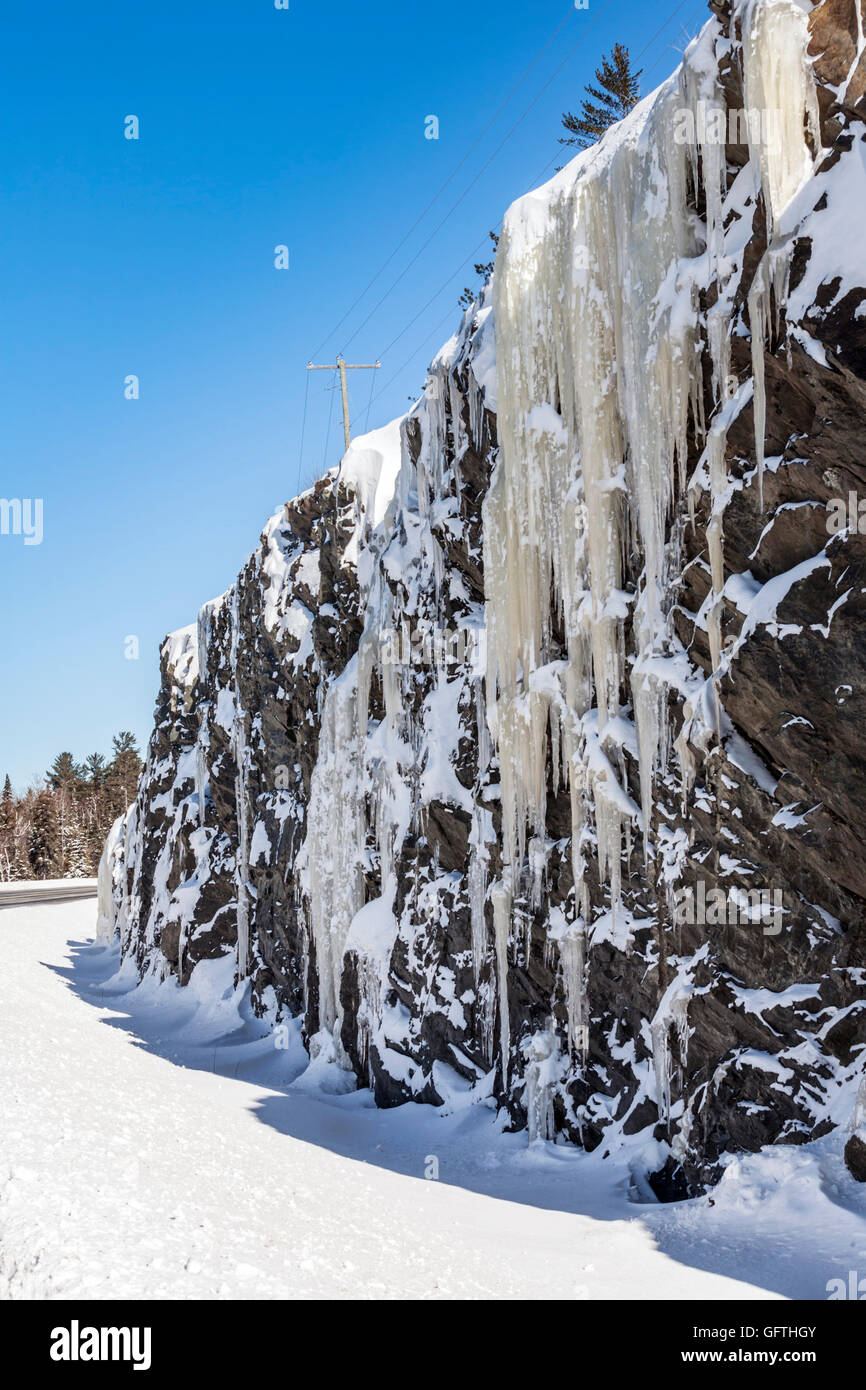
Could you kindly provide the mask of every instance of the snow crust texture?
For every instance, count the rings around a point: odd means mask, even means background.
[[[193,980],[200,962],[230,955],[260,1017],[302,1016],[307,1047],[336,1090],[370,1084],[378,1103],[495,1101],[509,1127],[598,1149],[632,1148],[657,1196],[679,1196],[718,1178],[734,1152],[854,1133],[866,1041],[866,869],[860,835],[866,809],[866,649],[862,641],[866,562],[857,498],[866,496],[866,255],[854,227],[866,225],[866,57],[864,1],[719,3],[677,72],[604,139],[507,212],[493,280],[432,364],[422,396],[407,417],[354,441],[339,467],[275,514],[234,586],[164,644],[156,723],[136,804],[111,834],[100,876],[100,934],[117,937],[142,974]]]

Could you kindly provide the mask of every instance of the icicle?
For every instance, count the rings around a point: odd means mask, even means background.
[[[547,862],[547,850],[545,840],[539,836],[534,836],[530,841],[528,848],[528,856],[530,883],[530,902],[532,907],[538,909],[541,905]]]
[[[669,1022],[667,1018],[657,1018],[652,1021],[651,1030],[653,1062],[656,1086],[656,1099],[660,1121],[664,1123],[668,1121],[670,1114],[670,1079]]]
[[[239,728],[235,745],[235,753],[238,760],[238,772],[235,779],[235,794],[238,824],[238,845],[236,853],[236,869],[235,874],[237,897],[237,969],[239,978],[244,978],[249,972],[249,890],[248,886],[249,854],[248,812],[246,797],[246,753],[243,731]],[[242,725],[242,714],[238,722]]]
[[[510,882],[506,877],[496,882],[491,889],[490,896],[492,904],[495,951],[499,996],[501,1073],[503,1089],[507,1086],[510,1045],[510,1027],[508,985],[508,944],[511,928],[511,916],[513,896]]]
[[[476,729],[478,744],[478,765],[479,775],[485,773],[489,766],[491,755],[490,733],[487,720],[487,715],[484,700],[484,688],[482,679],[475,679],[474,684],[474,692],[476,719]]]
[[[765,454],[766,408],[764,354],[768,318],[768,289],[766,281],[766,263],[763,259],[757,270],[748,297],[748,304],[751,332],[751,355],[754,386],[753,413],[759,499],[759,508],[763,512],[763,481]]]
[[[687,815],[688,801],[694,782],[696,770],[696,760],[690,748],[688,738],[691,727],[691,722],[694,711],[691,701],[686,700],[683,709],[683,721],[681,729],[675,741],[675,745],[680,767],[680,795],[682,816]]]
[[[666,694],[652,671],[642,671],[637,663],[632,672],[632,691],[636,730],[638,739],[644,850],[645,860],[649,860],[649,831],[652,821],[652,803],[654,779],[659,751],[663,736],[662,730],[666,712]]]
[[[208,769],[206,747],[207,733],[203,722],[198,731],[195,748],[195,789],[197,805],[197,816],[199,827],[203,826],[205,821],[207,788],[208,784]]]
[[[724,604],[722,595],[725,583],[723,517],[728,498],[728,483],[726,458],[727,428],[724,412],[714,423],[707,441],[707,450],[711,500],[711,512],[706,531],[711,571],[712,595],[707,617],[707,626],[717,734],[720,734],[721,714],[716,674],[721,664],[721,622]]]
[[[748,296],[754,385],[754,424],[760,506],[763,510],[763,483],[766,418],[764,348],[769,322],[770,296],[773,292],[778,314],[791,248],[779,246],[779,224],[785,209],[813,170],[813,155],[806,137],[807,131],[815,148],[820,149],[820,123],[814,77],[807,55],[809,37],[807,13],[789,0],[749,0],[743,23],[744,92],[747,110],[750,158],[759,168],[767,218],[768,250],[757,270]]]
[[[603,882],[609,883],[612,910],[616,910],[620,903],[622,887],[622,863],[623,829],[627,822],[637,818],[637,808],[622,787],[615,770],[603,750],[597,735],[593,734],[587,739],[583,775],[594,805],[599,874]]]
[[[97,915],[96,940],[97,944],[107,945],[113,941],[117,924],[118,913],[114,895],[115,883],[115,873],[118,863],[122,864],[121,856],[123,839],[127,816],[120,816],[111,826],[98,866],[97,889]]]
[[[692,328],[694,289],[676,286],[669,268],[698,249],[686,201],[686,147],[675,140],[676,115],[687,97],[676,78],[661,89],[645,122],[570,166],[570,175],[516,205],[507,217],[497,260],[496,297],[501,452],[484,509],[488,629],[488,689],[492,730],[500,757],[506,863],[523,858],[524,830],[543,835],[548,749],[570,771],[575,859],[588,796],[595,797],[600,861],[615,900],[620,896],[622,808],[619,796],[600,769],[581,777],[578,765],[585,753],[578,725],[595,698],[598,732],[619,712],[625,666],[623,627],[630,605],[622,590],[623,554],[635,521],[645,557],[645,630],[652,633],[662,622],[665,579],[665,537],[676,459],[684,460],[695,351]],[[532,686],[532,675],[550,658],[551,596],[567,633],[568,659],[563,681],[564,709]]]
[[[707,443],[707,451],[712,511],[707,528],[712,584],[715,595],[720,598],[725,583],[723,547],[723,514],[727,499],[728,482],[726,456],[727,428],[723,419],[712,427]],[[719,664],[715,660],[714,667]]]
[[[366,741],[369,713],[369,700],[373,673],[375,668],[378,648],[377,635],[365,629],[359,642],[357,680],[357,724],[359,740],[362,744]]]
[[[544,1030],[535,1032],[523,1044],[523,1050],[526,1061],[524,1076],[524,1102],[527,1114],[528,1143],[532,1144],[539,1140],[548,1140],[554,1136],[553,1089],[558,1079],[557,1069],[558,1045],[552,1018]]]
[[[749,0],[743,19],[743,44],[744,90],[747,113],[750,159],[759,167],[767,212],[768,240],[772,240],[784,210],[813,170],[813,157],[804,132],[808,131],[814,145],[820,147],[820,126],[815,79],[807,55],[809,43],[808,13],[790,0]]]
[[[586,951],[586,932],[584,919],[581,915],[570,928],[558,938],[563,995],[567,1013],[569,1041],[581,1063],[585,1063],[588,1048],[589,1024],[587,1004]]]
[[[246,740],[246,716],[242,703],[239,679],[240,622],[239,615],[239,584],[232,591],[231,616],[230,668],[233,678],[234,714],[232,729],[232,749],[236,770],[234,785],[238,838],[235,868],[235,881],[237,901],[237,971],[239,980],[245,978],[249,972],[249,837],[247,785],[248,759]]]
[[[793,246],[790,241],[768,249],[757,268],[748,295],[748,304],[751,333],[751,357],[754,386],[753,412],[759,498],[759,507],[763,511],[763,480],[765,457],[766,401],[764,353],[770,325],[771,297],[775,308],[774,332],[778,333],[779,321],[779,306],[783,302]]]
[[[622,592],[623,552],[633,544],[641,550],[645,569],[632,627],[639,670],[633,684],[640,756],[641,798],[647,825],[656,768],[667,737],[664,696],[647,678],[651,657],[664,651],[670,602],[668,524],[674,486],[684,487],[689,409],[703,431],[697,310],[698,287],[717,290],[706,321],[714,391],[724,410],[729,394],[729,329],[737,255],[726,255],[725,99],[718,76],[719,21],[711,20],[688,51],[682,68],[630,117],[545,187],[517,202],[505,219],[495,275],[500,455],[484,507],[490,725],[500,757],[505,863],[522,862],[526,833],[542,836],[547,756],[561,737],[563,761],[571,776],[587,753],[578,726],[594,702],[598,738],[619,709],[626,666],[624,635],[631,599]],[[773,224],[812,166],[803,124],[818,134],[813,80],[807,63],[806,14],[787,0],[748,5],[744,34],[748,114],[780,110],[779,146],[766,147],[754,125],[749,132]],[[615,901],[619,893],[623,809],[611,780],[594,769],[571,787],[574,841],[582,832],[586,801],[594,801],[600,865]],[[727,497],[725,423],[719,421],[708,442],[712,506],[709,531],[714,598],[708,624],[714,670],[721,657],[721,593],[724,586],[723,515]],[[564,628],[568,651],[563,711],[533,688],[533,675],[549,661],[554,616]],[[762,342],[771,279],[778,288],[780,269],[774,248],[756,292],[753,347]],[[701,179],[706,208],[705,244],[686,197],[689,172]],[[763,437],[763,383],[758,362],[755,374],[756,433]],[[690,117],[691,137],[682,140],[683,115]],[[696,494],[687,496],[692,522]]]
[[[485,903],[487,888],[487,852],[485,840],[485,823],[489,815],[476,803],[473,808],[469,845],[470,853],[468,872],[468,892],[469,896],[474,978],[476,989],[479,984],[481,971],[488,952],[485,913]]]
[[[670,1047],[670,1033],[672,1026],[677,1033],[678,1051],[678,1065],[680,1081],[686,1064],[689,1038],[688,1007],[692,987],[689,982],[674,981],[665,994],[651,1023],[652,1052],[656,1083],[656,1094],[660,1121],[665,1122],[670,1120],[671,1102],[672,1062]]]
[[[138,832],[138,803],[134,802],[123,819],[123,827],[121,840],[120,871],[121,896],[120,907],[117,919],[117,928],[120,934],[124,955],[129,948],[131,935],[135,925],[136,915],[133,910],[133,906],[136,902],[135,889],[141,865],[141,842]],[[133,888],[129,887],[131,876],[133,881]]]
[[[508,865],[520,864],[524,857],[527,824],[539,835],[543,835],[546,815],[546,759],[548,712],[548,696],[545,692],[531,691],[499,703],[497,710],[497,739],[499,754],[503,819],[504,857]]]
[[[409,636],[407,620],[402,616],[395,620],[392,598],[388,590],[388,604],[385,611],[386,617],[383,629],[388,635],[388,647],[383,656],[380,652],[382,677],[388,739],[392,741],[401,731],[404,713],[403,688],[403,672],[409,660]]]
[[[357,683],[357,657],[328,689],[323,711],[318,755],[311,782],[303,863],[303,882],[318,973],[320,1026],[329,1030],[338,1038],[341,1019],[340,988],[346,939],[354,916],[365,903],[363,867],[367,828],[364,790],[357,723],[358,701]]]

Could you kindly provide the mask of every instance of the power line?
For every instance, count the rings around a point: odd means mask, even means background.
[[[336,390],[336,371],[334,385],[330,388],[326,388],[326,390],[330,389],[331,394],[326,439],[323,460],[323,470],[327,473],[327,461],[330,435],[332,423],[334,397]]]
[[[366,433],[369,428],[369,423],[370,413],[373,401],[373,396],[375,385],[375,378],[371,376],[371,382],[370,393],[365,418],[364,432]]]
[[[470,183],[413,258],[381,298],[345,345],[344,350],[362,330],[423,253],[543,95],[612,2],[608,1],[572,47]],[[472,146],[359,297],[324,341],[328,341],[347,318],[402,247],[480,142],[570,17],[566,17],[560,24]],[[440,287],[379,355],[383,359],[452,282],[456,275],[486,246],[486,236],[447,278]],[[367,407],[365,429],[368,425],[372,405],[382,397],[412,362],[424,345],[450,321],[453,310],[449,310],[437,326],[426,334],[424,340],[398,370],[378,392],[372,394]],[[647,52],[689,0],[681,0],[636,56],[636,62]],[[539,184],[560,156],[554,155],[529,185],[527,192]],[[655,67],[664,55],[664,50],[649,70]]]
[[[478,245],[447,278],[424,306],[388,346],[386,353],[395,345],[448,286],[465,265],[471,262],[476,254],[486,245],[487,236]],[[451,319],[454,311],[450,308],[438,325],[425,336],[424,343],[420,344],[394,376],[372,398],[370,406],[384,394],[410,364],[429,338],[438,333]],[[539,182],[558,156],[554,156],[529,185],[528,192]]]
[[[466,265],[470,263],[487,243],[486,236],[470,254],[462,260],[455,270],[451,273],[418,313],[414,316],[391,342],[381,356],[384,357],[396,344],[432,304]]]
[[[471,253],[464,259],[453,273],[448,277],[425,305],[388,346],[386,353],[401,339],[417,320],[444,291],[466,264],[470,263],[473,259],[486,244],[486,236]],[[411,362],[424,344],[420,344],[394,376],[372,398],[371,405],[383,395]],[[524,196],[536,186],[555,162],[558,155],[550,159],[544,167],[533,179],[526,190]],[[425,336],[424,343],[435,333],[439,332],[450,320],[454,311],[449,308],[448,312],[435,329]]]
[[[417,252],[344,345],[343,352],[347,349],[435,238],[452,215],[468,195],[511,137],[526,118],[610,6],[613,0],[607,0],[602,8],[569,51],[484,164]]]
[[[675,16],[688,2],[688,0],[681,0],[681,3],[671,13],[637,56],[635,62],[639,61]]]
[[[667,53],[667,48],[663,48],[661,52],[647,71],[652,72],[665,57]],[[703,15],[703,7],[694,13],[686,23],[684,27],[688,28],[694,21]]]
[[[465,258],[453,273],[449,275],[440,287],[427,302],[406,325],[379,356],[384,359],[388,353],[400,340],[426,311],[430,306],[444,291],[464,266],[471,262],[476,254],[485,246],[487,238],[486,237],[479,243],[478,247]],[[443,326],[450,320],[451,312],[450,311],[435,329],[431,330],[429,334],[425,335],[424,343],[420,344],[399,370],[389,380],[372,398],[368,410],[368,420],[371,407],[394,383],[414,359],[417,354],[434,333],[438,333]],[[569,59],[576,48],[589,31],[590,26],[566,56],[564,60],[554,72],[548,82],[541,90],[531,105],[526,110],[491,157],[488,164],[495,158],[502,146],[536,103],[539,98],[557,75],[561,69]],[[688,0],[680,0],[680,3],[673,9],[664,22],[656,31],[637,56],[636,61],[638,61],[651,47],[679,12],[688,2]],[[548,172],[559,156],[557,155],[550,159],[538,175],[533,180],[526,191],[528,192],[538,185]],[[485,170],[487,165],[483,166],[473,183],[477,180]],[[654,68],[664,55],[664,49],[662,53],[653,65]],[[596,20],[600,19],[603,12],[603,9],[596,18]],[[360,332],[368,320],[356,331]],[[447,220],[448,213],[443,221]],[[422,252],[426,247],[421,247]],[[383,299],[387,296],[388,291]],[[651,67],[648,71],[652,71]]]
[[[370,405],[374,404],[394,383],[402,374],[415,358],[421,349],[433,335],[438,335],[445,326],[452,320],[454,310],[449,308],[448,312],[435,328],[431,329],[425,337],[424,342],[417,347],[389,381],[376,394],[372,399]]]
[[[573,4],[569,10],[528,67],[458,163],[410,227],[404,236],[350,307],[313,353],[314,358],[343,325],[374,284],[397,255],[484,138],[536,65],[575,12]]]

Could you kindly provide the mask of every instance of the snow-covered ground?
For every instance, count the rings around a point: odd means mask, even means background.
[[[97,890],[98,879],[81,877],[74,878],[43,880],[24,880],[0,883],[0,894],[13,892],[18,893],[25,893],[36,897],[47,891],[64,891],[68,889],[74,889],[95,894]]]
[[[843,1171],[838,1137],[807,1148],[778,1149],[736,1162],[710,1198],[661,1207],[630,1202],[626,1169],[570,1149],[501,1133],[493,1110],[456,1101],[451,1115],[415,1105],[384,1113],[372,1107],[368,1093],[328,1094],[335,1070],[321,1059],[308,1068],[296,1033],[276,1036],[249,1015],[222,962],[197,969],[198,994],[171,984],[139,987],[111,949],[93,946],[94,904],[79,902],[10,908],[0,915],[0,1297],[499,1298],[825,1298],[827,1281],[866,1268],[866,1194]],[[438,1160],[439,1181],[425,1176]]]
[[[17,880],[0,882],[0,908],[21,903],[91,897],[96,897],[98,881],[95,877],[69,879],[37,880]]]

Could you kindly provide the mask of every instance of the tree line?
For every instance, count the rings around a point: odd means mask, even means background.
[[[95,877],[107,833],[115,819],[125,811],[134,798],[143,764],[133,734],[124,730],[113,738],[111,760],[93,752],[79,765],[70,752],[61,752],[42,779],[21,795],[16,795],[7,773],[0,799],[0,881]]]

